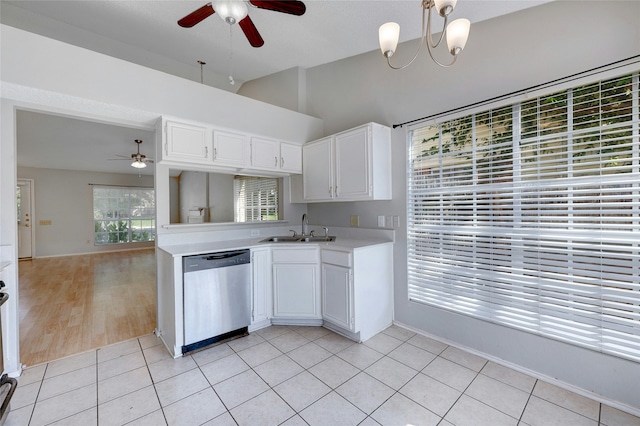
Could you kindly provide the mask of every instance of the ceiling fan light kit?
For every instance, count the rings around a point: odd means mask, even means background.
[[[217,12],[221,19],[231,25],[241,21],[243,19],[248,15],[248,9],[246,3],[242,0],[228,0],[226,1],[216,1],[212,2],[213,9]]]
[[[147,167],[146,163],[141,160],[137,159],[131,163],[132,168],[133,167],[139,169],[145,168]]]
[[[140,153],[140,146],[144,141],[137,139],[133,141],[137,144],[137,152],[130,155],[131,156],[115,155],[122,158],[112,159],[109,160],[127,160],[132,161],[131,166],[137,169],[147,168],[147,163],[153,163],[153,160],[148,158],[143,154]]]
[[[379,27],[379,42],[382,53],[387,60],[388,66],[393,69],[403,69],[410,65],[417,57],[426,39],[427,41],[427,50],[432,60],[441,67],[448,67],[454,64],[458,56],[464,48],[468,38],[470,27],[470,21],[467,19],[458,19],[448,24],[448,18],[456,6],[457,0],[422,0],[421,6],[422,10],[422,19],[421,40],[417,50],[413,58],[406,64],[402,66],[396,66],[392,65],[390,59],[396,51],[399,38],[400,26],[394,22],[388,22]],[[445,37],[446,36],[449,53],[453,56],[452,62],[448,64],[444,64],[438,61],[434,56],[432,50],[437,48]],[[431,30],[431,21],[432,9],[435,9],[444,20],[442,29],[438,42],[433,41]]]
[[[230,25],[237,23],[253,47],[260,47],[265,43],[254,24],[249,15],[249,5],[256,8],[274,11],[299,16],[305,14],[306,8],[303,2],[296,0],[270,0],[266,1],[252,0],[222,0],[209,3],[180,19],[178,23],[181,27],[190,28],[194,26],[215,13],[217,13],[224,21]]]

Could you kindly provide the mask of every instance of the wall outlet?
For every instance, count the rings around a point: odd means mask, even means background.
[[[350,218],[350,226],[354,227],[358,227],[359,225],[359,216],[357,215],[352,215]]]
[[[250,236],[252,237],[256,237],[260,236],[260,230],[254,229],[256,230],[251,230],[250,232]]]
[[[388,228],[392,228],[393,226],[392,216],[385,216],[385,227]]]
[[[377,226],[380,227],[384,227],[385,225],[385,217],[381,215],[380,214],[377,218]]]

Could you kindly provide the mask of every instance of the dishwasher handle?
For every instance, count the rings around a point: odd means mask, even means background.
[[[230,258],[238,256],[240,256],[246,252],[242,250],[240,251],[225,252],[219,253],[214,253],[203,256],[206,260],[217,260]]]

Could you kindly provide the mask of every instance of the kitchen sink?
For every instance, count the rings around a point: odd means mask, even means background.
[[[330,242],[335,241],[336,237],[334,236],[306,236],[304,237],[300,237],[300,242]]]
[[[324,242],[331,242],[336,240],[336,236],[278,236],[274,236],[258,241],[261,243],[280,243],[313,242],[317,243]]]
[[[273,236],[275,237],[271,237],[261,240],[260,243],[273,242],[271,243],[282,242],[298,242],[300,239],[300,237],[284,236]]]

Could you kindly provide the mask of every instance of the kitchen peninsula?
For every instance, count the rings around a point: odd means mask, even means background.
[[[188,256],[211,254],[247,249],[251,251],[251,280],[245,285],[250,286],[251,302],[251,320],[249,332],[274,324],[324,326],[356,341],[364,341],[391,325],[393,316],[393,272],[392,257],[394,230],[335,228],[331,230],[336,239],[331,242],[301,242],[285,243],[261,242],[266,236],[246,238],[250,231],[242,230],[227,233],[228,239],[206,241],[206,234],[214,235],[215,231],[200,233],[199,240],[188,244],[177,244],[158,247],[158,295],[158,334],[173,357],[181,356],[184,339],[184,311],[191,308],[184,305],[183,259]],[[284,228],[268,228],[269,235],[286,235]]]

